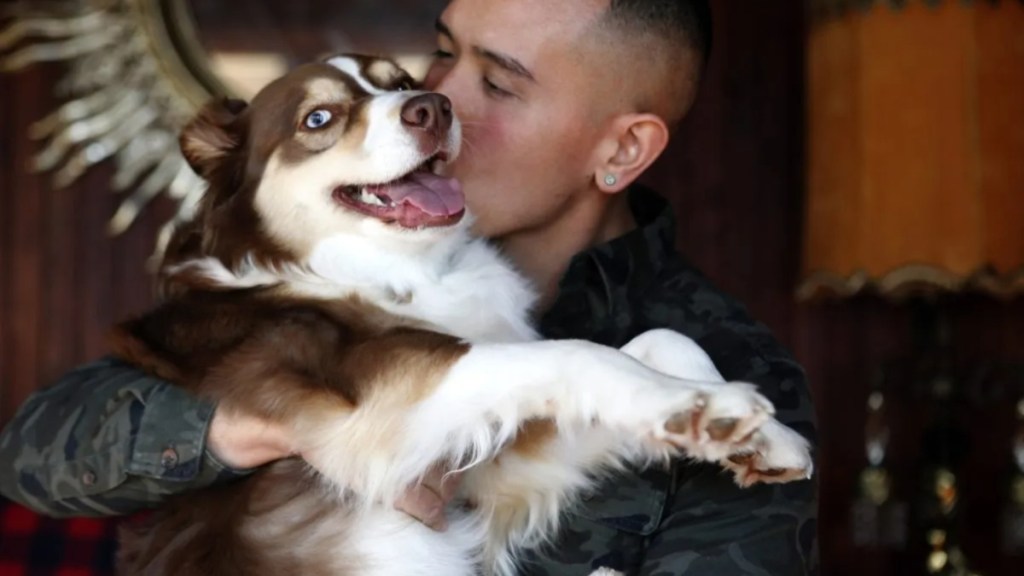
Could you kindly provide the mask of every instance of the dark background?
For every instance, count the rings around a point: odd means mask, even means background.
[[[814,389],[820,428],[819,480],[821,491],[820,543],[824,574],[877,574],[924,573],[922,558],[906,552],[861,549],[852,546],[848,512],[857,474],[864,464],[863,429],[865,399],[879,368],[911,355],[913,307],[871,296],[814,304],[797,304],[793,296],[799,277],[804,169],[804,8],[796,1],[715,0],[716,42],[711,68],[698,103],[679,136],[646,180],[672,199],[680,219],[679,244],[684,253],[729,292],[737,296],[789,346],[807,370]],[[159,204],[122,236],[111,240],[104,232],[119,199],[107,189],[110,166],[96,168],[70,189],[54,190],[45,176],[29,174],[25,168],[35,148],[26,137],[29,124],[52,110],[57,103],[52,88],[61,67],[48,64],[14,76],[0,74],[0,424],[6,421],[29,392],[58,378],[65,370],[106,353],[105,332],[114,321],[144,309],[153,299],[144,266],[155,236],[170,207]],[[1024,560],[999,553],[999,516],[1010,466],[1011,415],[1024,378],[1024,304],[976,297],[945,298],[937,306],[951,319],[954,365],[969,396],[958,404],[958,416],[970,435],[971,448],[961,476],[963,495],[962,535],[966,552],[982,574],[1024,574]],[[894,429],[891,453],[898,494],[908,499],[914,494],[920,436],[930,412],[909,369],[899,369],[887,383]]]

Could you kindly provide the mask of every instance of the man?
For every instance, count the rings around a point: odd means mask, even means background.
[[[425,84],[449,97],[464,124],[466,146],[454,169],[464,187],[479,233],[494,239],[543,292],[538,325],[549,338],[584,338],[618,347],[649,328],[668,327],[696,338],[727,379],[753,381],[776,405],[780,420],[815,440],[808,387],[802,371],[766,330],[674,253],[671,211],[664,202],[631,184],[664,151],[671,129],[692,105],[710,44],[710,19],[707,0],[453,0],[437,22],[439,51]],[[29,400],[0,439],[0,487],[5,495],[52,515],[128,513],[156,503],[170,495],[241,477],[251,468],[291,453],[285,433],[252,418],[223,416],[211,406],[116,361],[108,360],[80,369]],[[624,474],[601,485],[566,522],[557,542],[528,559],[523,574],[573,576],[603,565],[642,575],[799,574],[815,573],[815,489],[812,481],[740,490],[716,467],[675,462],[670,468]],[[403,508],[436,528],[443,529],[442,506],[451,489],[432,483],[409,492]]]

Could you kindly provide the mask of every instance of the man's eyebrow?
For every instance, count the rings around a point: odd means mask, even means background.
[[[511,73],[536,83],[535,78],[529,70],[521,63],[517,60],[509,56],[494,52],[484,48],[478,47],[474,47],[474,51],[479,55],[491,61]]]
[[[435,29],[438,33],[446,36],[450,39],[454,39],[453,35],[448,27],[439,17],[435,21]]]
[[[532,82],[536,82],[532,73],[520,62],[514,58],[480,47],[474,47],[473,49],[476,54],[486,59],[491,61],[500,67],[513,74],[526,79]],[[445,36],[454,41],[454,37],[449,27],[439,18],[435,22],[435,28],[438,33]]]

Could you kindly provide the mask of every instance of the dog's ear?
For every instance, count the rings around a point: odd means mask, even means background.
[[[208,177],[222,160],[241,146],[243,135],[238,120],[247,105],[244,101],[227,98],[219,98],[206,104],[200,111],[182,130],[179,140],[182,153],[195,172],[201,176]]]

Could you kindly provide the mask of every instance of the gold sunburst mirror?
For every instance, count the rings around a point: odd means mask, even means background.
[[[66,70],[55,89],[64,103],[31,126],[29,137],[40,146],[29,169],[52,174],[55,188],[71,186],[85,171],[102,162],[114,162],[116,169],[109,186],[123,195],[118,210],[110,216],[109,231],[115,235],[127,230],[152,200],[163,194],[178,203],[177,213],[156,242],[159,250],[173,225],[190,216],[204,186],[180,155],[177,139],[179,129],[213,95],[229,95],[245,99],[295,64],[332,52],[385,53],[396,57],[415,74],[424,72],[434,40],[432,23],[446,2],[442,0],[249,0],[245,2],[222,0],[58,0],[50,2],[20,1],[0,3],[0,72],[9,75],[41,62],[62,62]]]

